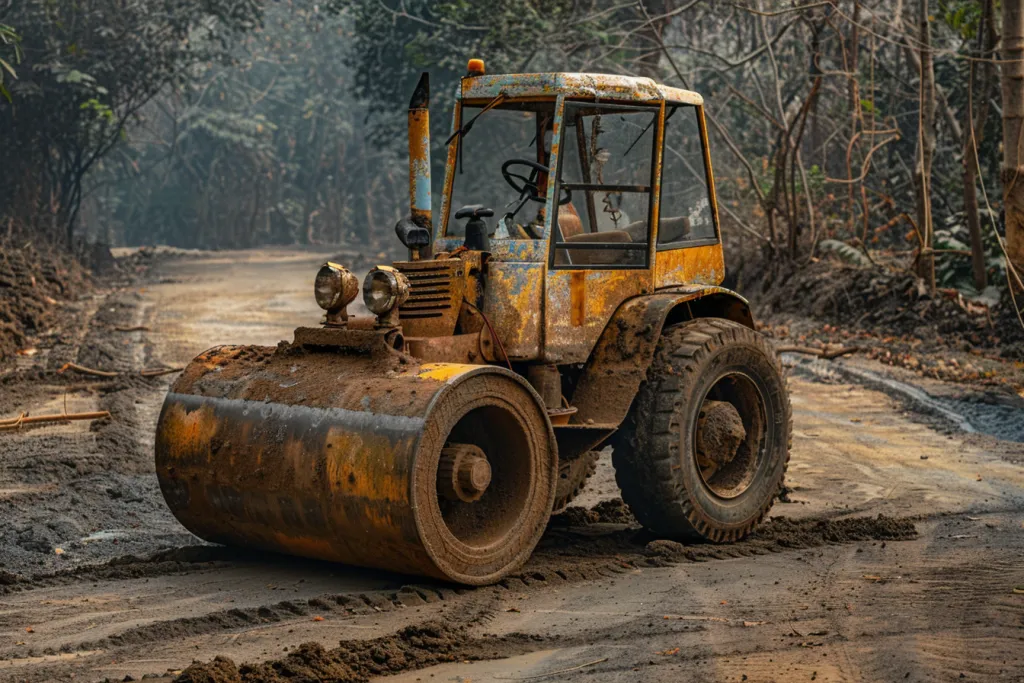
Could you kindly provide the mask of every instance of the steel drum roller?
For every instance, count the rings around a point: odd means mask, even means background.
[[[196,358],[170,390],[160,415],[156,443],[156,470],[168,507],[186,528],[206,540],[406,573],[421,574],[468,584],[486,584],[526,562],[545,526],[553,502],[557,473],[557,447],[539,397],[523,379],[500,367],[451,364],[402,364],[393,358],[284,345],[277,347],[218,347]]]

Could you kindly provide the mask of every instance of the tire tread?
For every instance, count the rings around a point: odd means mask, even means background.
[[[754,517],[741,528],[721,529],[713,527],[685,494],[681,495],[682,481],[678,474],[678,412],[684,387],[697,380],[700,366],[707,356],[724,347],[739,344],[755,347],[770,360],[785,382],[781,364],[773,346],[763,335],[732,321],[713,318],[701,318],[674,325],[663,330],[654,359],[628,417],[621,427],[613,446],[613,461],[619,486],[624,500],[642,524],[656,532],[684,538],[709,540],[715,542],[733,541],[747,536],[763,519],[782,490],[792,441],[792,413],[787,396],[784,404],[786,449],[785,460],[776,489]]]

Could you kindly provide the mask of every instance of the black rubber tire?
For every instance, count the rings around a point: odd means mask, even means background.
[[[690,321],[664,329],[646,380],[640,388],[631,411],[614,439],[613,463],[623,499],[641,524],[661,536],[685,540],[734,541],[747,536],[765,516],[782,489],[789,458],[792,428],[792,413],[781,364],[771,342],[752,329],[725,319],[709,318]],[[704,480],[694,456],[694,435],[701,403],[720,378],[741,372],[759,392],[764,426],[763,446],[754,457],[757,464],[748,487],[733,498],[719,496]]]
[[[587,481],[595,472],[600,454],[598,451],[589,451],[570,461],[563,461],[559,463],[559,477],[557,481],[553,510],[552,514],[557,514],[563,511],[583,490]]]

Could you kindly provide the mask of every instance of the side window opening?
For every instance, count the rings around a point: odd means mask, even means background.
[[[563,135],[560,183],[560,192],[571,192],[571,201],[559,207],[554,238],[554,267],[593,266],[617,268],[645,267],[648,255],[653,156],[657,127],[658,110],[586,103],[567,103],[564,117],[565,131]]]
[[[666,112],[665,134],[662,164],[661,196],[660,201],[658,245],[692,246],[693,242],[702,242],[718,239],[713,212],[711,207],[703,144],[700,131],[697,107],[688,105],[671,106]]]

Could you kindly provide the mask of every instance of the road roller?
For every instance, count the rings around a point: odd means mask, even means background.
[[[275,347],[221,346],[197,356],[172,386],[160,414],[156,438],[156,470],[167,505],[185,527],[207,541],[429,577],[470,586],[497,582],[526,563],[552,516],[572,502],[594,470],[598,452],[610,446],[617,484],[634,517],[655,536],[690,542],[727,543],[750,535],[780,494],[789,456],[792,412],[779,359],[770,342],[756,331],[748,301],[726,287],[718,210],[702,95],[637,77],[580,73],[488,74],[481,60],[471,60],[456,90],[450,138],[435,147],[448,155],[437,207],[432,196],[428,74],[421,75],[408,110],[410,213],[394,228],[408,259],[372,268],[362,281],[343,264],[328,262],[309,276],[324,317]],[[360,293],[368,314],[348,313]]]

